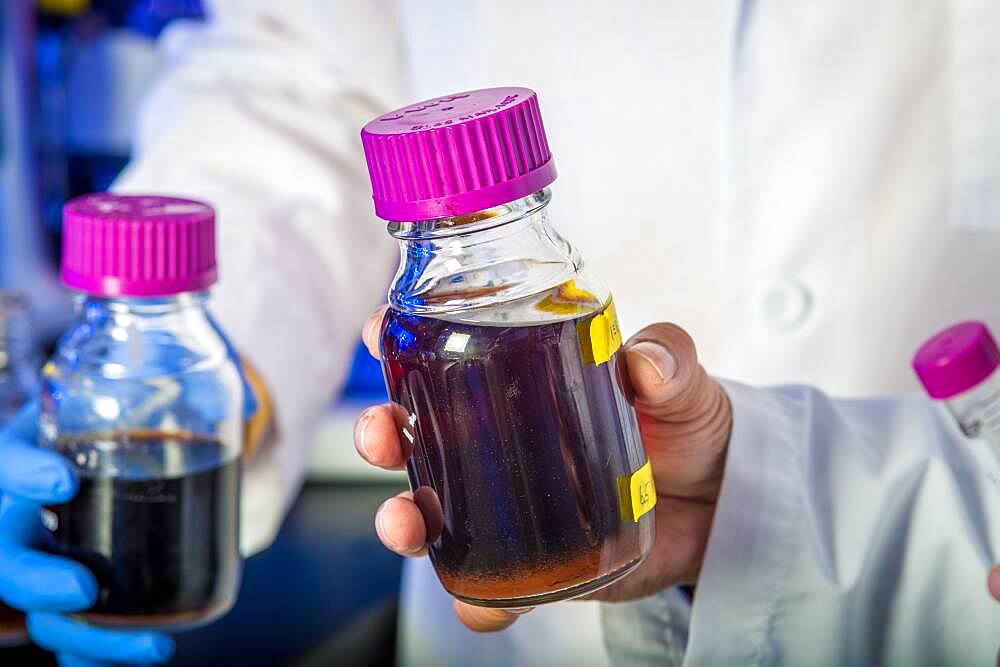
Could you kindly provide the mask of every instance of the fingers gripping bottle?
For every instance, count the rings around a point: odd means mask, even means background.
[[[362,138],[372,181],[376,211],[400,245],[401,263],[391,288],[381,339],[384,372],[404,445],[412,448],[407,469],[415,500],[426,520],[430,555],[444,588],[456,597],[482,606],[517,607],[577,597],[616,581],[640,564],[652,544],[655,494],[629,392],[614,304],[608,291],[586,271],[581,256],[550,224],[548,207],[556,174],[534,92],[524,88],[497,88],[448,95],[385,114],[364,126]]]
[[[94,574],[100,587],[96,604],[80,616],[93,624],[172,628],[202,624],[229,610],[235,598],[241,569],[238,541],[240,467],[243,438],[243,385],[232,349],[207,310],[208,289],[216,280],[214,211],[196,201],[159,197],[128,197],[99,194],[76,199],[65,205],[62,274],[65,284],[77,291],[76,318],[43,371],[41,444],[62,454],[73,464],[79,479],[79,493],[66,504],[47,508],[43,518],[52,533],[53,551],[84,563]]]
[[[967,437],[980,439],[988,444],[996,460],[1000,463],[1000,370],[1000,350],[984,322],[966,321],[952,326],[936,334],[922,345],[913,358],[913,367],[930,397],[942,401]]]

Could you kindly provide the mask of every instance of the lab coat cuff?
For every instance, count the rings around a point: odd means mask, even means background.
[[[682,664],[687,646],[691,609],[690,599],[677,587],[672,587],[652,596],[631,602],[601,603],[601,620],[605,646],[611,663],[617,667],[662,667]]]
[[[802,418],[802,403],[778,389],[760,389],[720,379],[732,405],[733,425],[722,487],[692,607],[689,647],[687,662],[691,664],[757,664],[763,657],[762,652],[767,645],[767,631],[785,584],[785,577],[798,534],[796,528],[801,487],[796,479]],[[711,647],[704,655],[696,655],[700,648]]]

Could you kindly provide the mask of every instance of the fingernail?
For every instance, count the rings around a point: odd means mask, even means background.
[[[376,326],[381,323],[383,315],[384,309],[380,308],[376,313],[369,317],[365,322],[362,333],[363,340],[367,342],[373,333]]]
[[[27,472],[29,478],[25,480],[25,485],[31,492],[54,502],[65,500],[75,492],[75,480],[67,467],[57,463],[46,463]]]
[[[388,545],[384,535],[384,525],[383,527],[384,518],[383,513],[385,505],[390,501],[386,500],[380,505],[376,511],[375,518],[375,527],[376,533],[379,538],[384,544]]]
[[[54,496],[61,500],[67,500],[76,494],[77,486],[76,480],[72,473],[64,468],[60,468],[59,478],[53,486],[52,491]]]
[[[365,438],[365,434],[368,426],[374,416],[374,408],[366,408],[359,417],[355,426],[354,439],[356,448],[361,456],[367,461],[370,461],[370,452]]]
[[[174,642],[168,637],[158,634],[154,634],[149,636],[150,657],[153,662],[164,662],[170,659],[174,652]]]
[[[52,590],[58,590],[65,591],[65,603],[81,609],[89,608],[96,602],[98,593],[96,581],[88,574],[71,570],[57,574],[53,577],[56,581],[51,582]]]
[[[630,356],[636,355],[646,362],[656,374],[660,383],[666,382],[674,376],[677,370],[676,360],[665,347],[651,341],[641,341],[628,348],[627,352]]]
[[[77,577],[77,584],[80,594],[86,599],[88,606],[96,602],[98,594],[98,587],[95,579],[91,576]]]
[[[988,577],[988,587],[992,595],[998,600],[1000,600],[1000,567],[995,567],[991,571]]]
[[[505,610],[510,613],[516,615],[522,615],[531,612],[535,607],[522,607],[520,608],[512,608]]]
[[[423,550],[420,546],[413,548],[403,547],[388,538],[385,531],[384,522],[384,511],[387,505],[395,500],[395,498],[390,498],[382,503],[376,512],[375,521],[376,532],[379,538],[387,548],[399,554],[409,556],[419,553]]]

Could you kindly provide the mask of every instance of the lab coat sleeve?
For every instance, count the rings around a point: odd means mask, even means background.
[[[921,396],[848,401],[834,400],[808,387],[761,389],[725,382],[734,410],[734,426],[722,489],[686,632],[677,626],[682,602],[672,590],[636,603],[603,606],[605,642],[614,664],[681,664],[708,665],[755,664],[994,664],[1000,631],[1000,606],[988,594],[985,583],[1000,534],[1000,494],[988,477],[996,474],[996,464],[983,442],[964,442],[951,420]]]
[[[276,432],[245,470],[241,543],[246,554],[268,546],[299,489],[320,418],[345,379],[363,321],[383,300],[398,252],[372,211],[369,185],[358,134],[364,122],[397,102],[398,86],[388,66],[376,67],[392,48],[391,34],[382,39],[371,31],[392,23],[383,3],[333,3],[218,0],[210,5],[208,23],[180,25],[160,38],[165,70],[145,101],[135,130],[134,159],[111,189],[125,193],[162,193],[203,199],[216,207],[220,281],[212,293],[211,309],[240,352],[259,369],[275,400]],[[350,45],[368,41],[370,53],[360,59]],[[320,16],[313,15],[320,5],[330,5]],[[343,455],[354,455],[349,443]]]

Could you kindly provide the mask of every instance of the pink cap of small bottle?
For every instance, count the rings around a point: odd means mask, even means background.
[[[209,205],[193,200],[156,196],[124,196],[109,194],[90,194],[68,201],[63,209],[62,280],[68,287],[93,295],[109,297],[126,296],[151,297],[205,289],[217,281],[215,250],[215,213]]]
[[[936,399],[947,399],[962,393],[974,387],[990,376],[1000,364],[1000,351],[986,324],[976,321],[967,321],[952,326],[938,333],[923,344],[916,353],[912,361],[912,366],[930,396]]]
[[[556,178],[555,164],[548,146],[535,92],[527,88],[504,87],[463,92],[432,99],[385,114],[369,122],[362,130],[361,135],[372,184],[376,214],[383,219],[394,221],[417,221],[464,215],[522,198],[551,184]]]

